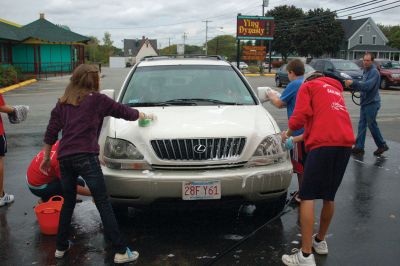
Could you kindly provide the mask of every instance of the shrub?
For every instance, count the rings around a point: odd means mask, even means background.
[[[260,69],[258,66],[249,66],[248,69],[249,72],[252,73],[259,73]]]
[[[15,84],[23,80],[24,80],[22,72],[20,68],[12,66],[0,66],[0,87],[3,87]]]

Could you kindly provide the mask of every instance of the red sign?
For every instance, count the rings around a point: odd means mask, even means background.
[[[274,19],[271,17],[247,16],[237,16],[237,39],[244,39],[267,40],[272,40],[274,32]]]

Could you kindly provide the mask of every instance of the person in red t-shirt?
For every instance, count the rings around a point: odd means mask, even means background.
[[[5,205],[14,201],[14,195],[9,194],[5,193],[3,184],[4,176],[4,158],[5,154],[7,151],[7,143],[6,136],[1,116],[0,117],[0,207],[4,206]],[[6,104],[4,100],[2,95],[0,93],[0,112],[9,114],[14,112],[14,109],[10,106]]]
[[[50,155],[50,167],[47,175],[46,175],[40,171],[39,166],[43,160],[44,150],[40,151],[33,159],[30,164],[27,171],[27,183],[30,190],[33,194],[41,198],[38,203],[46,201],[53,196],[58,195],[62,195],[62,189],[60,179],[61,175],[60,170],[59,163],[57,159],[57,150],[59,142],[58,140],[53,146]],[[82,178],[78,178],[77,193],[81,195],[87,196],[91,196],[90,190],[85,186],[85,182]]]

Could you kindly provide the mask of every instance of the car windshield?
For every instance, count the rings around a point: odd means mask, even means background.
[[[332,62],[337,70],[342,71],[360,71],[360,68],[354,63],[350,61],[342,60],[344,61],[332,61]]]
[[[158,106],[181,105],[252,105],[257,104],[249,90],[236,72],[229,66],[189,65],[169,65],[167,66],[152,66],[138,67],[133,74],[122,97],[122,103],[132,106]]]
[[[381,68],[386,69],[400,69],[400,64],[396,62],[388,61],[383,62],[381,64]]]

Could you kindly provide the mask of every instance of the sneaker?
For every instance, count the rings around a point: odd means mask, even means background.
[[[56,249],[55,254],[55,258],[59,259],[63,258],[66,252],[70,249],[72,245],[71,241],[68,241],[68,245],[69,245],[67,249],[65,250],[60,250]]]
[[[386,151],[390,149],[389,148],[385,143],[382,147],[379,147],[376,151],[375,150],[373,154],[376,156],[380,156],[382,154]]]
[[[139,257],[139,253],[136,251],[132,251],[128,248],[127,248],[125,253],[124,254],[116,253],[114,257],[114,263],[126,263],[134,261]]]
[[[364,155],[365,152],[364,149],[353,147],[351,153],[352,151],[352,154],[357,156]]]
[[[13,202],[14,200],[14,195],[8,194],[4,192],[3,197],[0,197],[0,207],[8,204]]]
[[[291,251],[295,254],[290,255],[286,255],[286,254],[282,256],[282,261],[285,265],[292,266],[316,266],[316,264],[315,259],[313,254],[311,254],[307,257],[304,257],[301,250],[295,248]]]
[[[318,242],[315,239],[315,238],[317,234],[314,234],[312,237],[312,243],[314,250],[317,254],[324,255],[328,254],[328,246],[326,241],[325,240]]]

